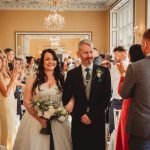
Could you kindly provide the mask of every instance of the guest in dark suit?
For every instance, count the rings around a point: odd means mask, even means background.
[[[134,63],[130,64],[127,70],[127,72],[120,92],[121,96],[125,99],[131,97],[131,103],[129,108],[127,124],[127,131],[129,134],[129,146],[130,150],[150,150],[150,29],[149,29],[143,34],[142,43],[142,50],[143,52],[146,57],[143,59]]]
[[[72,113],[72,134],[73,146],[73,150],[105,150],[105,109],[107,106],[109,102],[111,94],[111,81],[110,76],[109,69],[104,67],[93,64],[93,44],[88,40],[83,40],[79,42],[78,51],[78,55],[81,59],[81,65],[78,67],[68,72],[64,88],[63,97],[63,105],[67,105],[72,96],[74,97],[74,105]]]

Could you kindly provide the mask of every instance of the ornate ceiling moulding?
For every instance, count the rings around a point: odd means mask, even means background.
[[[65,5],[65,10],[72,11],[98,11],[105,10],[109,9],[114,3],[119,0],[59,0],[59,3],[57,3],[57,0],[46,0],[49,4],[54,2],[52,1],[55,1],[56,5],[58,5],[61,9],[61,4]],[[42,2],[44,0],[0,0],[0,10],[44,10],[49,9],[50,6],[51,8],[51,5],[43,5]]]

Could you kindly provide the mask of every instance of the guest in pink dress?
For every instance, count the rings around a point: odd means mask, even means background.
[[[129,110],[131,100],[129,99],[124,99],[123,102],[121,112],[120,118],[118,126],[117,138],[116,143],[116,150],[129,150],[128,142],[129,136],[127,132],[126,131],[126,126],[128,115],[128,108]],[[145,57],[143,53],[142,52],[141,45],[137,44],[133,45],[132,45],[129,50],[129,54],[128,56],[131,63],[135,63],[133,62],[138,61],[144,58]],[[126,69],[121,62],[117,67],[118,67],[118,71],[120,72],[120,80],[118,88],[118,92],[120,93],[121,86],[123,81],[124,81],[124,77],[125,75]]]

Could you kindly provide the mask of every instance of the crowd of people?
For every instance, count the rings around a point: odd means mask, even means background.
[[[26,80],[28,78],[29,74],[34,74],[32,73],[36,72],[35,66],[34,59],[31,62],[31,58],[33,58],[34,57],[26,57],[27,61],[25,64],[21,58],[14,57],[14,53],[12,49],[8,48],[7,48],[3,50],[0,50],[0,116],[0,140],[0,144],[3,145],[7,146],[8,149],[12,149],[12,148],[15,138],[17,132],[17,128],[25,110],[25,108],[23,105],[23,90],[25,86]]]
[[[25,61],[22,59],[14,56],[14,52],[11,48],[0,49],[0,147],[9,150],[66,150],[106,150],[106,140],[105,125],[107,121],[109,125],[110,142],[113,137],[113,147],[108,146],[108,149],[115,150],[150,150],[150,143],[149,139],[150,135],[149,125],[150,119],[150,96],[149,92],[150,86],[149,78],[150,54],[150,28],[144,32],[141,45],[137,44],[132,45],[128,50],[121,46],[115,47],[113,51],[114,60],[111,53],[99,54],[97,49],[93,47],[93,43],[86,39],[79,42],[77,54],[79,58],[73,58],[69,57],[64,59],[63,62],[59,62],[55,51],[51,49],[47,49],[43,50],[40,59],[36,59],[31,56],[27,56]],[[50,97],[51,104],[55,104],[53,109],[51,105],[43,112],[36,109],[42,102],[41,111],[47,105],[45,96]],[[119,118],[116,131],[116,124],[114,116],[114,110],[118,110],[120,114],[117,114]],[[40,97],[43,98],[35,108],[33,102]],[[48,135],[39,132],[41,128],[49,130]],[[72,118],[70,123],[67,115],[63,114],[70,114]],[[59,108],[59,115],[53,112],[57,108]],[[65,116],[61,121],[59,119]],[[60,113],[63,108],[63,113]]]

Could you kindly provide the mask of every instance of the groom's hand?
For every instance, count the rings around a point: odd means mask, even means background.
[[[90,119],[87,115],[88,114],[84,114],[81,118],[81,122],[87,125],[91,124],[91,120]]]

